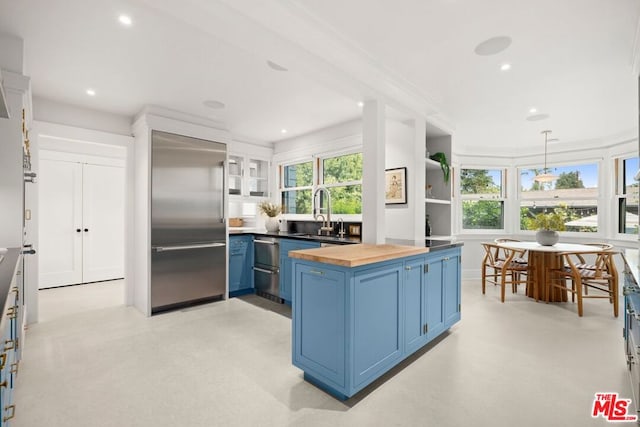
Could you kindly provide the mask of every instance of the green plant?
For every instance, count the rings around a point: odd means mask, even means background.
[[[260,212],[263,213],[269,217],[274,217],[278,216],[281,212],[281,206],[275,204],[267,201],[262,201],[258,206]]]
[[[561,210],[555,208],[552,212],[546,213],[539,213],[534,216],[530,221],[530,226],[537,230],[542,230],[565,231],[566,229],[565,225],[566,217],[565,213]]]
[[[447,160],[446,155],[442,152],[438,152],[430,156],[430,159],[439,162],[444,176],[444,182],[448,184],[450,172],[450,167]]]

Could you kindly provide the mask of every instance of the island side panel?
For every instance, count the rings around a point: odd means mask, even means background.
[[[374,380],[398,362],[403,357],[402,326],[402,276],[404,271],[402,261],[375,268],[370,268],[356,273],[353,280],[352,315],[353,335],[350,341],[353,346],[353,359],[352,380],[353,388],[357,390]]]
[[[345,292],[345,273],[329,268],[322,264],[310,262],[302,263],[293,261],[294,276],[293,313],[293,364],[331,387],[343,392],[346,386],[345,371],[345,344],[346,340],[345,319],[346,309]]]

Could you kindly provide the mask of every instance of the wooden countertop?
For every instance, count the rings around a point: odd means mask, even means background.
[[[320,248],[289,251],[289,257],[334,265],[349,267],[353,267],[415,255],[426,253],[430,250],[425,247],[388,244],[375,245],[369,244],[351,244],[353,245],[333,246]]]

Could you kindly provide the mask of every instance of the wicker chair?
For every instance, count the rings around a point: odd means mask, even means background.
[[[495,243],[482,243],[485,253],[482,263],[482,293],[486,294],[486,284],[491,283],[501,286],[501,302],[505,302],[505,293],[506,285],[511,284],[513,293],[517,293],[517,285],[522,284],[527,285],[529,280],[529,266],[525,259],[516,255],[523,255],[521,251],[504,248]]]
[[[618,318],[618,275],[613,258],[617,252],[610,250],[595,250],[591,252],[583,252],[579,253],[565,252],[559,254],[563,260],[562,267],[551,270],[551,281],[547,286],[556,288],[572,293],[572,301],[577,300],[579,316],[583,316],[583,298],[595,298],[608,299],[613,305],[614,316]],[[592,256],[595,260],[593,264],[588,264],[589,268],[585,268],[585,256]],[[599,290],[599,292],[591,295],[585,293],[583,287]],[[571,288],[567,285],[571,281]]]

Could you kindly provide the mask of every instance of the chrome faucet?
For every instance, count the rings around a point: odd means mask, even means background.
[[[313,195],[313,211],[314,219],[318,221],[318,217],[322,217],[323,221],[322,225],[319,230],[319,234],[320,236],[324,230],[329,236],[332,233],[333,229],[331,222],[331,198],[329,190],[326,187],[320,186],[315,191]],[[326,199],[326,208],[322,208],[322,193]],[[326,214],[326,219],[323,214],[323,210]]]
[[[338,218],[337,223],[338,221],[338,234],[340,238],[344,238],[345,232],[344,227],[344,223],[342,218]]]

